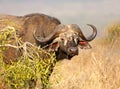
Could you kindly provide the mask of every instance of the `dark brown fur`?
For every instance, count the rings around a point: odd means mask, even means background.
[[[23,40],[26,41],[28,41],[32,43],[35,43],[35,39],[33,37],[33,31],[36,31],[36,35],[41,37],[45,37],[49,35],[51,33],[52,33],[55,27],[60,24],[60,21],[53,17],[48,16],[43,14],[32,14],[24,16],[24,18],[28,18],[28,19],[24,21],[23,30],[24,28],[25,34],[23,37]]]
[[[53,17],[51,17],[47,15],[35,13],[36,14],[31,14],[23,16],[19,16],[5,15],[0,15],[0,20],[3,21],[8,20],[13,22],[16,26],[15,28],[17,32],[18,37],[21,37],[24,42],[26,41],[30,42],[34,44],[36,44],[36,42],[33,36],[33,32],[36,31],[36,35],[39,36],[37,35],[44,37],[48,36],[49,34],[53,32],[54,28],[61,23],[59,20]],[[9,59],[13,59],[17,58],[17,54],[15,53],[18,51],[13,48],[11,48],[9,49],[6,51],[5,51],[4,55],[4,59],[6,63],[9,63],[10,62]],[[0,29],[5,28],[3,27],[7,26],[7,24],[1,23],[0,24]]]

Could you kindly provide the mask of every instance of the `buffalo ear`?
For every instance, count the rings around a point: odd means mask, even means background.
[[[57,51],[59,47],[59,43],[57,42],[53,42],[55,43],[51,43],[49,47],[49,51],[53,51],[53,52]]]
[[[80,41],[79,43],[79,47],[82,49],[88,49],[92,48],[90,44],[86,41]]]

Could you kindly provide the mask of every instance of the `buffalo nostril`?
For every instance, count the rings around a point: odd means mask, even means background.
[[[73,52],[77,51],[75,50],[77,49],[73,49],[73,48],[68,51]]]
[[[69,53],[73,53],[74,54],[78,53],[78,48],[74,47],[68,49]]]
[[[72,49],[68,49],[69,52],[72,52]]]

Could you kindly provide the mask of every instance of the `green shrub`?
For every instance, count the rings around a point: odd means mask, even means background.
[[[28,42],[22,42],[20,38],[17,38],[15,28],[10,26],[9,26],[1,30],[0,31],[0,78],[4,84],[8,89],[27,89],[25,88],[35,87],[34,82],[35,84],[38,79],[41,79],[41,83],[40,86],[46,88],[44,89],[48,89],[50,87],[49,78],[50,73],[51,75],[51,71],[52,71],[56,61],[56,58],[54,53],[52,54],[49,53],[39,47],[35,46],[32,44]],[[2,56],[4,49],[5,51],[7,47],[12,47],[20,50],[21,54],[17,59],[18,61],[16,62],[12,62],[11,60],[11,64],[7,64],[3,62],[3,56]],[[31,85],[33,84],[33,86]],[[31,83],[32,81],[32,84]]]

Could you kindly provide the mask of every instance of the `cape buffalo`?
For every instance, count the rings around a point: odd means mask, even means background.
[[[59,20],[54,17],[48,16],[49,15],[34,13],[36,14],[31,14],[23,16],[18,16],[4,15],[0,15],[0,21],[5,20],[10,20],[16,23],[14,24],[20,26],[15,28],[17,32],[17,36],[22,38],[22,41],[27,42],[29,42],[38,46],[45,49],[50,52],[55,52],[56,54],[57,59],[63,59],[65,58],[70,59],[74,56],[79,54],[78,50],[79,46],[81,48],[91,47],[89,43],[87,43],[91,41],[96,37],[97,33],[97,30],[95,26],[90,24],[86,24],[91,27],[93,32],[89,37],[86,37],[82,32],[79,26],[76,24],[65,25],[60,22]],[[11,62],[8,60],[10,59],[14,59],[18,57],[18,51],[20,51],[13,48],[9,48],[4,54],[4,61],[7,63]],[[3,26],[1,22],[0,24],[0,30],[2,25]],[[31,80],[34,82],[37,82],[33,80]],[[49,79],[49,74],[48,77]],[[44,83],[43,86],[44,87]],[[42,88],[44,89],[46,88]]]
[[[91,27],[93,31],[92,35],[90,35],[87,39],[85,36],[82,32],[78,25],[74,24],[67,25],[61,24],[61,22],[57,19],[55,17],[47,16],[49,15],[34,13],[36,14],[31,14],[23,16],[18,16],[4,15],[0,15],[0,20],[4,20],[6,19],[11,20],[16,24],[21,26],[21,28],[17,28],[17,35],[22,38],[22,39],[24,42],[27,41],[33,43],[46,49],[51,52],[51,51],[56,53],[57,59],[62,59],[66,58],[70,59],[72,57],[76,55],[78,55],[78,47],[84,48],[89,46],[90,47],[91,47],[88,42],[92,41],[96,36],[97,32],[96,27],[92,25],[88,24],[87,25]],[[15,55],[14,50],[13,53],[7,53],[6,55],[12,54],[14,57],[18,55]],[[11,58],[12,60],[12,56],[10,56]],[[9,58],[9,56],[6,57]]]

